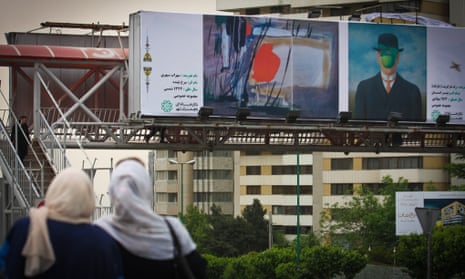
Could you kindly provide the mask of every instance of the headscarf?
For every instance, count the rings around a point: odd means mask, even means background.
[[[167,260],[173,258],[173,244],[169,230],[162,216],[155,213],[152,208],[153,194],[153,185],[149,176],[143,165],[139,162],[135,160],[126,160],[117,165],[112,174],[110,180],[109,191],[114,211],[112,216],[104,216],[95,223],[104,229],[126,249],[133,254],[144,258],[156,260]],[[175,218],[168,218],[176,231],[183,248],[183,254],[193,251],[196,247],[183,225]]]
[[[84,171],[74,168],[66,168],[54,177],[48,189],[45,198],[45,205],[39,208],[31,208],[29,216],[30,220],[29,230],[25,245],[22,251],[22,255],[26,258],[25,265],[25,276],[34,276],[45,271],[55,263],[55,256],[48,232],[47,219],[53,219],[64,222],[77,224],[80,223],[90,223],[95,206],[95,197],[90,178]]]

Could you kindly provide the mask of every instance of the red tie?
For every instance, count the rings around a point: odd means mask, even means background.
[[[387,93],[390,93],[391,89],[392,89],[391,84],[395,79],[390,79],[392,80],[384,80],[386,83],[386,89]]]

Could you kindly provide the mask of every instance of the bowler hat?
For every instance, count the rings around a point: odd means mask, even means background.
[[[399,51],[399,52],[403,51],[403,48],[398,48],[398,40],[396,36],[394,34],[390,33],[382,33],[384,34],[380,34],[378,38],[378,46],[373,48],[378,51],[382,49],[389,48],[393,48]]]

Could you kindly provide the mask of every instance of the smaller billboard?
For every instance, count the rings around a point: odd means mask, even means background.
[[[416,213],[415,212],[415,207],[426,208],[436,208],[442,210],[438,220],[435,221],[443,225],[449,225],[457,223],[463,223],[463,219],[465,216],[465,207],[463,206],[465,203],[465,192],[451,191],[433,191],[429,192],[396,192],[396,235],[423,234],[422,228]]]

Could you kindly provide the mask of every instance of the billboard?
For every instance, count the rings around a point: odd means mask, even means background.
[[[396,192],[396,235],[406,235],[414,233],[419,234],[423,233],[421,225],[415,212],[415,207],[424,208],[436,208],[441,210],[440,218],[437,221],[444,225],[456,223],[460,223],[464,224],[465,218],[465,192],[453,191],[427,191],[423,192]]]
[[[215,15],[160,12],[138,12],[130,15],[130,89],[129,110],[145,116],[196,116],[201,106],[213,107],[214,115],[235,116],[238,107],[248,107],[253,116],[268,118],[284,118],[289,110],[299,110],[302,119],[335,119],[340,111],[352,111],[355,119],[376,120],[385,120],[390,112],[402,112],[403,120],[433,122],[439,114],[449,114],[452,123],[464,123],[465,83],[461,67],[465,62],[459,47],[465,43],[464,28],[454,28],[350,22],[340,22],[305,19],[290,19],[256,16]]]

